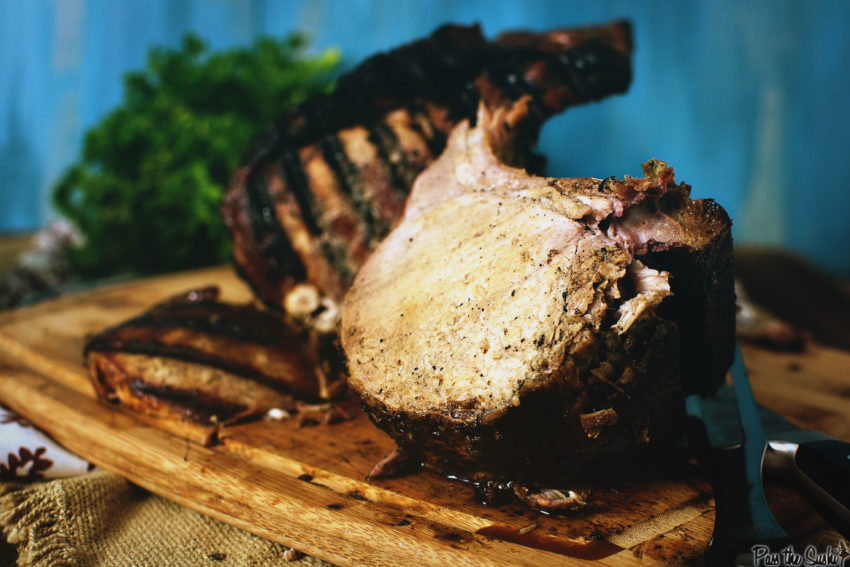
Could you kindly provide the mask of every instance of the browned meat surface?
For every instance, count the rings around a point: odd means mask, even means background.
[[[217,424],[237,420],[244,417],[261,415],[272,408],[292,409],[295,402],[291,394],[276,390],[240,375],[208,365],[166,357],[135,354],[123,352],[93,352],[88,355],[87,361],[99,394],[106,399],[119,402],[130,409],[157,417],[173,419],[186,419],[203,424]]]
[[[509,33],[490,43],[483,38],[478,27],[443,26],[428,38],[369,59],[340,80],[334,94],[317,96],[287,113],[276,126],[258,137],[231,183],[222,210],[234,242],[233,258],[238,271],[267,305],[280,310],[293,286],[302,281],[310,281],[332,299],[339,300],[372,250],[397,222],[415,177],[443,151],[448,133],[462,119],[473,119],[480,100],[495,109],[529,95],[529,111],[516,126],[515,145],[501,147],[503,159],[527,166],[540,165],[530,151],[543,120],[565,108],[625,91],[630,81],[630,28],[624,21],[609,25],[541,34]]]
[[[617,440],[642,444],[664,430],[682,414],[681,390],[709,390],[719,385],[731,360],[734,322],[729,218],[714,201],[690,201],[688,185],[674,183],[673,170],[657,160],[644,164],[645,178],[563,179],[537,177],[502,163],[496,156],[514,131],[506,126],[531,111],[523,99],[511,109],[500,109],[491,116],[483,105],[476,129],[463,122],[453,131],[446,152],[417,179],[401,221],[364,264],[344,301],[340,334],[350,370],[349,383],[377,425],[395,437],[401,451],[436,469],[474,479],[508,478],[520,480],[552,470],[563,462],[579,462],[599,447]],[[698,367],[679,357],[688,353],[706,365]]]
[[[279,317],[247,305],[234,305],[217,301],[218,288],[207,288],[191,292],[155,306],[144,314],[96,335],[85,346],[85,355],[97,392],[101,397],[120,402],[128,407],[159,417],[189,420],[205,424],[226,422],[262,414],[272,408],[292,410],[299,399],[314,402],[327,399],[340,389],[340,365],[334,365],[333,346],[315,338],[312,342]]]

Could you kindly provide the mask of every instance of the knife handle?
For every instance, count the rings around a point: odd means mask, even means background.
[[[850,538],[850,444],[833,439],[825,439],[796,444],[792,443],[770,441],[769,446],[771,455],[766,458],[765,465],[766,472],[772,470],[780,473],[778,479],[792,482],[801,493],[827,522],[845,537]]]
[[[740,445],[735,447],[721,448],[708,448],[705,463],[710,479],[715,502],[715,525],[706,555],[706,565],[716,567],[733,565],[737,567],[753,566],[754,545],[765,545],[774,553],[778,553],[794,543],[782,530],[776,521],[765,499],[760,481],[755,485],[748,480],[747,456],[745,448]]]

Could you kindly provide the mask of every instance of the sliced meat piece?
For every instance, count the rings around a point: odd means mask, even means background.
[[[436,469],[476,480],[495,478],[520,480],[587,457],[598,447],[619,440],[642,444],[682,416],[682,390],[716,388],[731,358],[733,318],[717,329],[679,333],[680,318],[708,309],[733,315],[732,293],[730,220],[716,203],[689,200],[689,186],[675,183],[672,169],[656,160],[644,164],[645,178],[538,178],[503,163],[496,156],[512,134],[506,125],[530,110],[526,99],[491,114],[483,105],[476,129],[463,122],[453,131],[446,152],[417,179],[402,220],[365,263],[344,301],[340,334],[350,373],[349,382],[375,423],[394,437],[401,451]],[[663,313],[667,302],[676,296],[678,280],[700,280],[705,296],[688,296],[678,312]],[[683,374],[680,353],[699,352],[704,360],[720,359],[697,375]],[[688,256],[667,271],[658,269],[656,253],[665,247]],[[706,341],[679,347],[680,339]]]
[[[259,136],[233,177],[223,205],[223,215],[234,241],[233,257],[236,268],[262,301],[274,309],[283,309],[287,295],[299,282],[308,281],[333,300],[340,300],[366,258],[397,221],[416,176],[442,153],[448,133],[462,119],[473,119],[479,100],[492,108],[503,107],[524,96],[530,96],[529,110],[515,126],[514,146],[502,145],[502,158],[528,167],[541,161],[530,153],[543,120],[565,108],[625,91],[631,79],[630,55],[631,39],[628,23],[616,22],[609,25],[541,34],[507,34],[493,42],[486,41],[477,27],[443,26],[428,38],[371,58],[340,80],[335,93],[317,96],[286,113],[276,126]]]
[[[292,394],[281,392],[240,375],[207,365],[170,358],[120,352],[91,352],[87,359],[90,371],[95,376],[98,393],[105,398],[119,402],[130,409],[157,417],[186,419],[202,424],[224,423],[251,416],[261,415],[272,408],[294,408],[295,402]]]
[[[155,306],[145,313],[95,336],[85,346],[85,357],[99,396],[154,416],[188,420],[201,424],[217,424],[260,415],[273,408],[292,410],[299,399],[314,402],[328,399],[341,390],[343,369],[335,347],[328,339],[300,332],[280,317],[253,307],[218,302],[218,288],[212,287],[187,293]]]

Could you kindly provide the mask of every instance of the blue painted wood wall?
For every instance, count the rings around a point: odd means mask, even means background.
[[[121,100],[123,72],[142,67],[149,45],[177,45],[184,32],[195,31],[216,47],[248,44],[259,34],[281,35],[296,29],[310,33],[315,49],[339,46],[349,67],[367,55],[424,35],[443,22],[480,23],[489,37],[506,28],[547,29],[627,17],[635,24],[635,80],[628,95],[570,111],[547,125],[540,141],[554,175],[639,175],[640,163],[653,156],[671,162],[680,179],[692,184],[695,196],[714,196],[734,216],[736,241],[784,246],[803,253],[835,273],[850,276],[850,112],[846,109],[850,87],[850,2],[773,0],[690,2],[597,0],[589,3],[570,0],[482,1],[320,0],[0,0],[0,233],[38,228],[52,217],[48,197],[52,184],[78,153],[84,131]]]

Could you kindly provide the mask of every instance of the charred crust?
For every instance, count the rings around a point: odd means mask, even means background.
[[[402,150],[395,132],[389,124],[380,121],[370,129],[369,141],[378,149],[381,162],[386,169],[389,179],[399,198],[405,198],[417,176],[423,168],[413,167]]]
[[[367,199],[357,168],[349,159],[344,147],[337,135],[329,135],[323,139],[320,145],[324,159],[333,172],[341,191],[351,200],[354,213],[363,221],[369,241],[376,241],[388,232],[389,227],[382,219],[374,204]]]
[[[339,391],[345,381],[337,378],[344,375],[344,363],[340,349],[334,337],[316,337],[312,339],[279,317],[248,305],[222,303],[217,301],[218,289],[212,286],[181,294],[156,305],[141,315],[91,337],[84,346],[84,356],[88,361],[93,381],[101,397],[112,397],[93,355],[107,356],[111,353],[125,353],[186,362],[216,368],[267,387],[280,393],[316,402]],[[261,356],[267,361],[275,361],[275,366],[256,364],[256,356]],[[323,373],[325,390],[320,387],[316,373]],[[168,391],[161,391],[165,397],[174,398]],[[270,368],[277,368],[275,375],[269,372]]]
[[[238,415],[243,414],[248,410],[247,406],[213,396],[205,392],[166,386],[151,385],[138,378],[128,380],[127,386],[129,391],[138,398],[149,398],[157,404],[164,403],[180,410],[185,416],[198,423],[224,422]]]
[[[256,295],[271,307],[275,307],[275,303],[279,304],[282,299],[269,282],[274,281],[281,282],[286,278],[278,273],[274,278],[268,277],[272,270],[271,264],[262,254],[258,239],[262,233],[255,232],[256,226],[252,225],[248,192],[245,186],[245,178],[250,173],[246,167],[234,173],[232,182],[223,200],[222,207],[222,217],[233,239],[231,258],[238,275],[247,282]]]
[[[265,266],[264,275],[270,281],[277,281],[287,279],[300,280],[307,276],[304,266],[279,222],[269,190],[267,181],[262,172],[257,172],[247,179],[244,187],[246,203],[245,208],[256,249],[262,261],[261,265]]]
[[[298,206],[301,219],[309,232],[315,235],[320,234],[319,218],[322,219],[323,212],[310,187],[310,183],[297,149],[289,147],[281,148],[279,156],[280,172],[281,178],[285,181],[286,187],[293,196]]]
[[[130,405],[131,409],[145,408],[146,413],[158,416],[180,417],[201,425],[217,424],[245,414],[248,409],[246,406],[216,397],[202,391],[147,384],[142,379],[132,376],[119,364],[114,360],[105,358],[106,355],[100,355],[89,359],[88,363],[98,395],[107,400],[126,404],[128,396],[134,400]]]
[[[356,222],[362,223],[371,244],[380,239],[396,219],[380,217],[374,203],[358,200],[354,173],[343,160],[344,152],[333,146],[335,134],[358,125],[370,130],[396,199],[403,203],[417,174],[445,148],[445,136],[455,124],[466,119],[474,123],[483,94],[475,81],[489,74],[492,78],[488,98],[496,103],[530,95],[529,116],[518,126],[517,147],[509,153],[512,164],[541,172],[544,158],[531,150],[544,119],[568,106],[585,103],[626,90],[631,79],[629,25],[621,21],[610,25],[542,34],[509,34],[504,41],[486,42],[478,26],[442,26],[427,38],[369,58],[351,72],[341,77],[334,92],[315,96],[284,113],[274,127],[259,133],[243,157],[243,167],[230,185],[223,212],[234,241],[233,257],[238,272],[267,305],[279,310],[286,291],[309,276],[326,293],[339,296],[350,283],[362,260],[327,223],[297,153],[329,136],[322,150],[343,191],[350,189]],[[313,248],[328,260],[335,275],[311,267],[316,260],[293,248],[294,236],[282,227],[269,196],[269,184],[280,177],[297,205],[298,214],[311,237]],[[410,132],[422,136],[430,154],[423,158],[406,155],[391,127],[385,122],[389,112],[406,108],[411,114]],[[441,124],[434,124],[433,115],[419,110],[426,103],[437,110]],[[279,171],[269,171],[276,163]]]
[[[282,339],[295,338],[297,332],[279,317],[248,305],[243,305],[223,303],[203,297],[184,302],[184,298],[196,292],[190,291],[156,305],[143,314],[103,331],[91,339],[87,344],[84,351],[110,349],[110,341],[121,341],[121,330],[140,327],[163,328],[182,328],[233,339],[264,345],[275,346],[280,345]]]
[[[103,348],[92,347],[88,348],[88,352],[121,352],[131,354],[139,354],[167,358],[205,365],[232,373],[254,381],[282,393],[294,394],[309,401],[320,401],[318,395],[295,388],[283,382],[278,378],[261,372],[257,368],[236,362],[215,354],[207,353],[182,345],[167,345],[152,339],[146,340],[132,339],[124,342],[115,341],[103,344]]]
[[[723,383],[734,356],[735,302],[732,263],[732,245],[731,222],[725,210],[712,200],[691,201],[676,214],[676,220],[702,237],[690,243],[649,241],[634,253],[647,267],[672,273],[670,284],[673,295],[665,299],[658,309],[658,315],[677,324],[681,338],[680,363],[682,370],[682,386],[685,393],[710,394]]]
[[[675,348],[679,339],[674,324],[653,318],[635,324],[622,341],[612,333],[585,350],[574,364],[579,386],[571,380],[552,380],[544,384],[533,384],[522,391],[519,405],[504,407],[499,413],[485,416],[472,410],[474,402],[449,402],[446,407],[415,413],[385,406],[381,401],[361,393],[363,408],[375,425],[389,433],[396,441],[401,451],[432,469],[476,481],[530,481],[553,472],[570,463],[584,461],[597,449],[619,439],[640,443],[676,429],[681,418],[681,395],[678,389],[678,365],[668,363],[667,349]],[[590,360],[608,360],[616,387],[593,372],[597,366]],[[598,416],[599,427],[589,436],[583,416]]]
[[[426,143],[433,158],[435,158],[441,154],[447,143],[446,135],[433,121],[428,110],[421,100],[417,99],[408,104],[408,111],[412,119],[411,126],[422,138]]]

